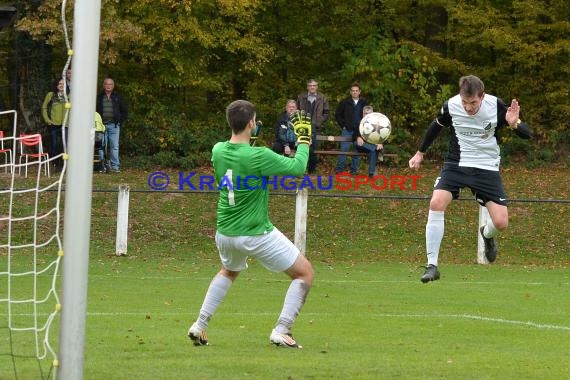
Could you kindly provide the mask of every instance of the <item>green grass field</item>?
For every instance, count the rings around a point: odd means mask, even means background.
[[[294,329],[295,336],[305,347],[301,350],[291,350],[270,346],[268,336],[279,312],[287,283],[282,275],[268,273],[254,262],[235,284],[210,325],[208,347],[194,347],[186,336],[186,330],[195,317],[211,275],[218,267],[213,263],[195,265],[191,259],[153,260],[140,261],[134,258],[110,258],[92,265],[90,275],[86,349],[84,374],[86,379],[219,379],[272,378],[295,379],[321,378],[388,379],[565,379],[570,371],[567,347],[570,331],[568,320],[568,300],[570,296],[570,275],[567,269],[554,269],[456,264],[444,266],[441,281],[424,285],[417,280],[421,270],[415,265],[377,263],[328,265],[317,262],[315,285]],[[18,378],[36,378],[37,368],[25,366],[28,370]],[[2,374],[7,374],[6,357],[2,357]]]
[[[309,199],[307,254],[315,266],[316,281],[293,331],[303,350],[281,349],[270,345],[267,339],[278,315],[288,283],[283,275],[266,272],[254,261],[237,281],[210,324],[208,347],[193,347],[185,332],[196,317],[209,281],[219,266],[212,237],[215,230],[215,194],[143,192],[149,173],[128,171],[115,176],[95,175],[93,188],[110,190],[93,195],[92,238],[90,257],[84,379],[262,379],[269,378],[298,379],[344,378],[363,379],[560,379],[569,377],[568,342],[570,335],[570,253],[569,203],[513,202],[510,207],[511,226],[499,239],[499,256],[495,265],[475,265],[477,212],[474,201],[455,201],[446,214],[446,234],[440,256],[441,281],[422,285],[419,280],[425,261],[423,238],[427,201],[437,168],[427,168],[414,199],[366,198],[378,194],[366,189],[352,197],[330,197],[314,192]],[[504,170],[505,186],[512,199],[570,199],[565,168],[542,170]],[[0,309],[0,379],[41,379],[39,364],[47,374],[51,362],[11,357],[11,338],[6,328],[7,308]],[[117,188],[122,182],[131,185],[128,257],[114,256]],[[274,195],[271,201],[271,220],[292,239],[294,228],[294,196]],[[410,195],[405,192],[386,192],[382,195]],[[0,264],[6,266],[6,254],[2,254]],[[15,318],[30,319],[25,312]],[[403,171],[392,167],[387,173]]]
[[[114,275],[94,274],[90,281],[89,334],[86,371],[87,378],[130,378],[137,372],[147,378],[175,379],[180,378],[273,378],[296,379],[319,378],[416,378],[562,379],[569,373],[567,345],[570,334],[567,311],[570,292],[570,276],[567,270],[553,270],[455,265],[447,267],[440,282],[422,286],[418,279],[418,267],[402,264],[316,265],[316,282],[294,331],[304,348],[298,352],[269,346],[268,336],[280,309],[287,282],[281,275],[267,273],[256,263],[238,280],[209,327],[210,347],[193,347],[185,336],[186,329],[195,316],[210,277],[218,265],[207,265],[194,269],[184,261],[157,268],[156,263],[136,264],[124,261],[112,264]]]

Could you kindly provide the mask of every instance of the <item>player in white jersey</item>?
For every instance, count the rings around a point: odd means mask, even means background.
[[[480,229],[485,245],[485,255],[489,262],[495,261],[497,253],[495,238],[498,232],[508,227],[507,198],[499,172],[500,160],[500,149],[497,142],[497,131],[504,127],[511,128],[520,138],[529,139],[531,134],[527,124],[519,119],[520,107],[517,100],[513,99],[508,107],[502,100],[492,95],[485,94],[483,82],[477,76],[469,75],[459,79],[459,94],[445,102],[435,120],[430,124],[417,152],[409,161],[410,168],[419,169],[426,151],[444,127],[450,129],[450,140],[442,171],[436,180],[430,204],[426,232],[427,268],[420,280],[425,283],[439,279],[438,261],[439,251],[444,232],[444,212],[453,199],[457,198],[461,189],[467,187],[471,189],[478,203],[487,208],[490,218]]]

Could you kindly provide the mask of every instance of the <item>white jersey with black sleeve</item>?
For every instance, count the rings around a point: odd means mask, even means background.
[[[419,148],[420,152],[425,152],[440,132],[443,127],[449,128],[451,136],[445,161],[455,163],[463,167],[472,167],[487,170],[498,171],[500,164],[500,151],[496,134],[500,128],[508,125],[506,118],[507,107],[502,100],[492,95],[485,94],[478,112],[474,115],[469,115],[464,109],[460,95],[456,95],[445,102],[436,118],[430,126]],[[529,138],[528,128],[526,127],[515,131],[521,138]]]

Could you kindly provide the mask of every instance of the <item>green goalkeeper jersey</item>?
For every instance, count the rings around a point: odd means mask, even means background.
[[[309,147],[305,144],[300,144],[293,158],[282,156],[265,147],[252,147],[248,144],[234,144],[228,141],[217,143],[212,150],[212,160],[214,168],[214,173],[220,196],[219,197],[217,213],[217,230],[222,234],[228,236],[249,236],[265,234],[273,230],[273,226],[269,219],[268,207],[269,189],[274,189],[281,184],[281,176],[292,176],[299,177],[303,175],[307,164]]]

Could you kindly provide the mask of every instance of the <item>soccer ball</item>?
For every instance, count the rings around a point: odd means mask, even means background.
[[[377,112],[373,112],[364,116],[360,123],[359,128],[360,133],[364,140],[369,143],[374,144],[378,144],[382,143],[387,140],[391,133],[391,123],[389,119],[384,114]]]

